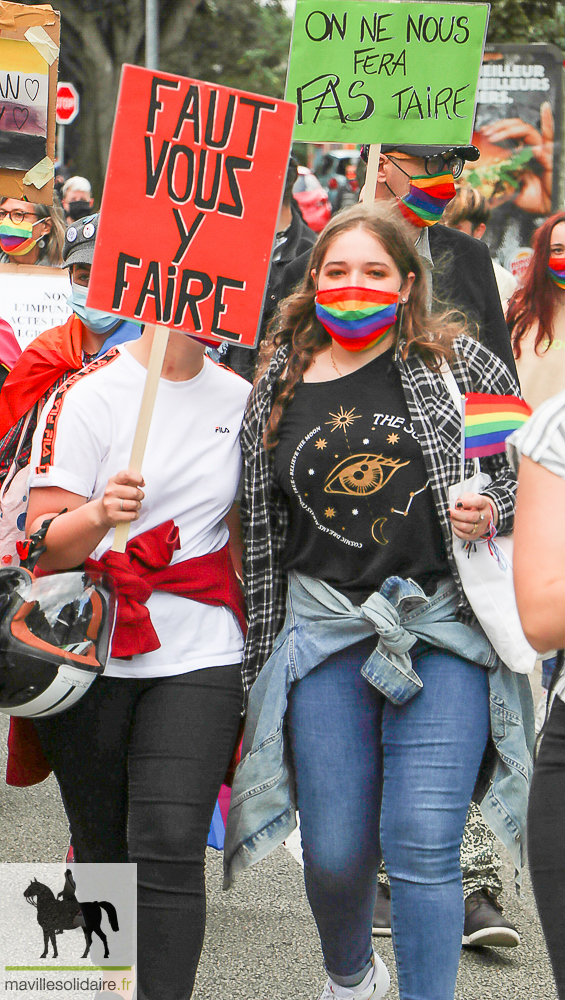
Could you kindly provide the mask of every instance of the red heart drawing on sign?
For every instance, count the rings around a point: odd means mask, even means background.
[[[35,100],[38,94],[40,84],[38,80],[29,78],[26,79],[24,84],[27,94],[31,101]]]
[[[13,115],[14,121],[18,130],[21,130],[25,124],[29,116],[29,112],[28,108],[16,106],[13,110]]]

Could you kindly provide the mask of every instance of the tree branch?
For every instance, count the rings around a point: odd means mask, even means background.
[[[61,55],[61,59],[59,64],[61,76],[61,69],[63,69],[66,75],[68,69],[70,72],[72,80],[80,83],[84,85],[87,75],[84,71],[84,65],[80,58],[74,55],[67,49]]]
[[[84,19],[84,13],[77,9],[75,4],[70,0],[57,0],[57,8],[61,14],[61,22],[63,27],[65,21],[67,21],[70,27],[83,38],[82,26]]]
[[[177,0],[175,8],[166,21],[161,31],[160,50],[162,56],[166,56],[177,50],[184,38],[197,10],[204,0]]]

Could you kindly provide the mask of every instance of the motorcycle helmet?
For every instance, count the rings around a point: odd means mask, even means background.
[[[115,619],[116,606],[110,582],[104,576],[82,571],[65,572],[36,578],[24,567],[11,567],[0,570],[0,712],[10,715],[37,718],[56,714],[72,706],[84,695],[98,674],[103,672],[108,656]]]

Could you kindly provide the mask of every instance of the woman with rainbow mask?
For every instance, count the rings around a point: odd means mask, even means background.
[[[392,892],[392,929],[401,1000],[453,1000],[462,939],[464,913],[459,852],[466,815],[474,791],[481,799],[492,777],[500,810],[515,820],[517,838],[505,838],[519,867],[524,828],[529,754],[521,714],[521,695],[531,703],[528,681],[503,668],[467,603],[453,558],[453,534],[471,544],[512,529],[515,481],[503,453],[483,459],[492,481],[482,493],[462,492],[451,509],[446,489],[460,478],[461,418],[441,369],[448,366],[461,392],[517,395],[518,387],[505,365],[448,315],[430,316],[424,270],[409,227],[389,205],[351,208],[333,217],[313,248],[306,277],[296,293],[283,303],[278,322],[265,342],[259,376],[249,400],[241,436],[245,467],[243,515],[249,627],[243,668],[257,679],[251,691],[241,761],[235,776],[224,849],[226,884],[289,837],[299,811],[307,893],[318,929],[328,978],[320,1000],[382,1000],[391,985],[388,969],[372,947],[371,928],[380,859],[384,854]],[[498,745],[501,765],[480,776],[484,752],[491,739],[490,697],[519,720],[510,745]],[[509,756],[520,763],[505,792],[498,779]],[[505,670],[505,691],[497,689]]]
[[[59,268],[62,264],[62,251],[65,234],[65,224],[63,214],[55,194],[54,203],[50,206],[9,198],[0,198],[0,263],[52,266]]]

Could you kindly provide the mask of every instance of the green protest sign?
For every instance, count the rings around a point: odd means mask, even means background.
[[[393,143],[465,145],[471,141],[477,88],[490,7],[488,3],[442,3],[405,0],[297,0],[285,98],[298,104],[295,140],[319,142]]]

